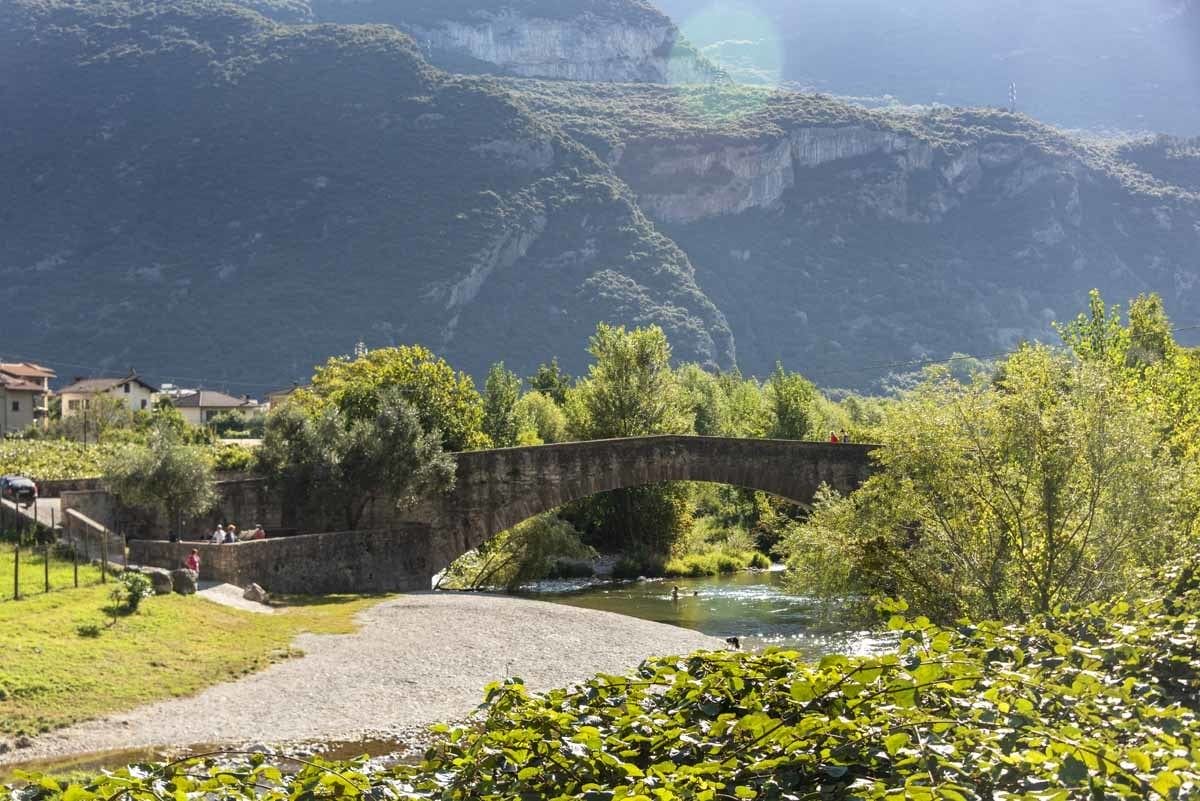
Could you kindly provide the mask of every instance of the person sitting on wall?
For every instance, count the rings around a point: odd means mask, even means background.
[[[210,540],[212,544],[224,544],[226,537],[226,532],[223,524],[219,524],[212,534]]]
[[[188,556],[185,560],[185,568],[195,574],[195,577],[198,578],[200,567],[200,562],[199,549],[193,548]]]
[[[831,431],[828,442],[831,444],[839,444],[839,439],[836,433]]]
[[[257,524],[251,536],[251,540],[263,540],[267,538],[266,532],[261,524]]]
[[[230,523],[226,529],[225,542],[227,544],[232,544],[238,542],[237,525]]]

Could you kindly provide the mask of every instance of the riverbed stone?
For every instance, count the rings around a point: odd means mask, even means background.
[[[243,594],[244,599],[258,603],[265,604],[268,599],[268,594],[261,586],[256,583],[251,583],[245,590]]]
[[[174,591],[183,595],[188,595],[195,594],[197,590],[197,575],[194,571],[186,569],[178,569],[170,572]]]
[[[171,571],[161,568],[151,567],[141,567],[139,571],[149,577],[156,595],[168,595],[174,590],[174,582],[172,578]]]

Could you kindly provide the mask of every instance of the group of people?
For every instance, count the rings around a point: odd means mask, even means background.
[[[227,525],[219,524],[210,537],[211,544],[231,544],[243,541],[259,540],[266,539],[267,535],[261,524],[257,524],[253,530],[239,534],[238,527],[231,523]]]
[[[846,444],[850,443],[850,438],[844,428],[839,432],[831,431],[828,442],[831,444]]]

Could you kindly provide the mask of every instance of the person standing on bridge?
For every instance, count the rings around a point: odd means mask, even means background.
[[[847,444],[851,441],[845,429],[843,428],[839,434],[839,440],[841,444]]]

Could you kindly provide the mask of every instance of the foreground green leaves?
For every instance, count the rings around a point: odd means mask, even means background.
[[[363,760],[347,764],[267,764],[260,756],[232,764],[206,759],[169,765],[135,767],[69,786],[35,775],[14,795],[24,801],[217,798],[582,799],[593,801],[696,799],[1185,799],[1200,791],[1200,729],[1196,717],[1200,679],[1197,625],[1200,597],[1192,567],[1164,575],[1156,597],[1136,604],[1123,601],[1058,612],[1024,626],[985,624],[940,628],[923,619],[891,618],[900,643],[894,653],[873,657],[828,656],[816,665],[802,663],[794,652],[712,653],[648,661],[632,676],[599,675],[580,688],[531,697],[518,679],[489,687],[478,726],[439,729],[444,736],[419,765],[385,768]]]

